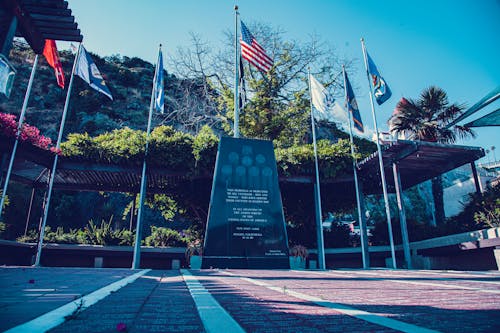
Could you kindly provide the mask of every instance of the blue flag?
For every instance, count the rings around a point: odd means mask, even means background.
[[[78,58],[76,67],[75,74],[81,77],[85,81],[94,89],[104,94],[113,100],[111,93],[107,87],[103,78],[97,67],[90,56],[82,45]]]
[[[364,132],[364,129],[360,114],[355,96],[351,85],[348,79],[347,74],[344,70],[345,87],[346,91],[346,103],[348,111],[352,113],[353,120],[354,126],[358,131],[363,132]]]
[[[371,78],[374,91],[373,92],[378,105],[382,104],[391,97],[392,93],[389,87],[383,78],[380,74],[376,66],[367,51],[368,68],[368,72]]]
[[[154,109],[162,114],[164,111],[164,90],[163,61],[162,52],[160,48],[159,52],[157,64],[156,71],[154,79]]]

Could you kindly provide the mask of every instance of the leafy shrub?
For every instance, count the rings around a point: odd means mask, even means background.
[[[151,226],[151,235],[145,238],[145,242],[147,246],[161,247],[165,247],[169,246],[174,247],[183,247],[187,245],[187,239],[181,236],[181,235],[178,231],[170,229],[170,228]]]
[[[348,247],[352,245],[350,242],[351,237],[350,234],[350,229],[348,225],[341,223],[332,223],[332,227],[328,230],[324,230],[324,244],[326,248],[339,248]]]
[[[4,222],[0,222],[0,238],[5,231],[6,229],[6,224]]]
[[[72,229],[67,233],[65,233],[63,227],[59,227],[54,231],[52,231],[50,227],[46,227],[46,230],[44,236],[44,242],[51,243],[67,244],[71,244],[78,243],[78,232],[76,229]]]
[[[16,238],[16,239],[18,242],[27,243],[34,243],[38,241],[38,233],[36,230],[32,229],[33,230],[29,230],[27,234]],[[45,230],[47,231],[47,226]],[[49,226],[48,228],[50,228]]]
[[[350,146],[349,141],[345,140],[339,140],[335,145],[327,140],[321,140],[317,143],[319,167],[322,178],[333,178],[345,171],[352,165]],[[277,162],[278,170],[286,176],[301,174],[312,174],[314,171],[314,151],[312,143],[307,145],[296,145],[286,148],[277,148],[275,151]]]
[[[478,227],[490,228],[492,227],[500,227],[500,185],[495,187],[491,187],[480,196],[476,194],[471,195],[471,200],[464,210],[465,214],[461,216],[457,216],[456,220],[460,223],[463,217],[470,218],[470,214],[472,213],[474,222]]]
[[[193,141],[193,154],[195,158],[196,164],[196,168],[201,172],[212,173],[215,165],[215,160],[217,152],[219,139],[208,125],[204,125],[196,136]]]
[[[170,126],[159,126],[154,129],[151,134],[151,140],[147,159],[155,165],[162,166],[169,169],[176,170],[190,171],[194,169],[194,157],[192,151],[192,146],[193,138],[191,135],[176,131]]]
[[[131,129],[127,127],[102,134],[94,138],[94,140],[99,153],[98,160],[107,162],[118,163],[124,163],[136,165],[140,165],[143,161],[146,138],[145,132]]]
[[[294,245],[290,250],[290,256],[296,257],[300,257],[304,259],[306,259],[308,255],[308,251],[306,247],[302,245]]]
[[[215,164],[218,142],[218,138],[208,126],[204,126],[195,137],[175,130],[170,126],[158,126],[151,133],[148,158],[150,165],[168,169],[193,172],[197,174],[210,173]],[[145,132],[131,129],[127,127],[93,137],[86,134],[72,134],[68,136],[68,140],[61,145],[64,156],[76,156],[100,162],[123,163],[131,165],[140,165],[143,161],[146,138]],[[341,139],[333,144],[327,140],[319,140],[317,145],[318,151],[319,166],[322,178],[334,178],[352,167],[350,144],[348,140]],[[286,176],[304,174],[312,174],[314,170],[314,153],[312,144],[305,144],[275,149],[276,157],[279,172]],[[357,154],[358,158],[363,155]]]
[[[185,256],[186,256],[186,261],[190,263],[190,258],[193,256],[201,256],[203,253],[203,241],[200,239],[194,239],[196,240],[189,241],[187,245]]]
[[[91,219],[88,224],[83,231],[83,236],[86,244],[101,245],[119,245],[123,241],[122,236],[122,230],[113,230],[111,226],[113,217],[111,217],[108,223],[103,219],[99,227]]]
[[[59,226],[54,232],[49,225],[45,228],[44,241],[46,243],[71,244],[107,245],[117,245],[132,246],[134,242],[134,232],[125,229],[119,230],[111,230],[110,223],[102,221],[101,226],[98,226],[91,220],[87,226],[83,229],[70,229],[69,232],[65,232],[63,228]],[[38,232],[32,228],[27,234],[17,238],[17,242],[34,243],[38,241]]]

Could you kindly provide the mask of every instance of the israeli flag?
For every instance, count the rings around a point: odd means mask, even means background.
[[[154,96],[154,102],[155,110],[163,114],[164,112],[164,90],[163,61],[162,52],[160,48],[158,59],[155,76],[154,81],[154,87],[155,91]]]

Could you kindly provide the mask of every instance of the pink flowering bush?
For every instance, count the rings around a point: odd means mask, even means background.
[[[21,130],[20,136],[19,138],[21,142],[26,142],[43,149],[50,150],[55,153],[60,153],[53,147],[49,147],[53,144],[51,139],[40,134],[39,129],[26,123],[24,123]],[[0,113],[0,135],[11,138],[15,138],[16,136],[18,123],[17,122],[14,115],[10,114]]]
[[[7,137],[15,137],[17,129],[17,123],[15,119],[15,116],[11,114],[0,113],[0,134],[1,134]]]

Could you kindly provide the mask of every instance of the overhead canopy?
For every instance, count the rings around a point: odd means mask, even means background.
[[[399,170],[403,190],[440,175],[466,164],[471,163],[485,155],[484,149],[478,147],[474,147],[444,144],[420,141],[398,140],[385,146],[382,153],[383,159],[385,176],[389,191],[394,191],[394,181],[392,164],[397,163]],[[363,191],[365,194],[372,193],[380,193],[381,191],[378,153],[375,153],[358,164],[360,177],[363,181]]]
[[[464,119],[477,112],[484,108],[495,101],[499,98],[500,98],[500,86],[498,86],[494,89],[479,101],[471,107],[465,111],[462,115],[449,124],[448,123],[447,128],[449,128],[458,123]]]
[[[59,190],[123,192],[138,193],[141,181],[142,167],[119,164],[95,163],[80,159],[60,156],[54,184],[54,188]],[[11,179],[36,188],[43,188],[47,186],[54,155],[52,152],[38,148],[29,144],[21,143],[18,148],[12,174]],[[193,178],[186,173],[173,171],[161,168],[155,168],[148,173],[148,192],[161,193],[170,189]],[[13,142],[0,142],[0,152],[9,157]],[[6,165],[4,165],[2,172],[5,172]]]
[[[35,53],[42,54],[46,39],[65,41],[81,42],[83,38],[73,16],[71,11],[68,7],[68,2],[63,0],[1,0],[0,5],[0,40],[3,54],[6,50],[6,45],[10,45],[13,35],[20,37],[24,37]]]
[[[496,126],[500,126],[500,109],[498,109],[482,117],[475,120],[464,125],[466,127],[477,127]]]
[[[399,164],[402,186],[405,189],[466,164],[471,163],[485,155],[483,148],[400,140],[386,146],[382,154],[389,191],[394,191],[394,183],[392,173],[392,162]],[[98,163],[60,156],[54,185],[54,189],[81,191],[101,191],[138,193],[139,189],[141,173],[140,166]],[[13,171],[12,179],[29,185],[35,188],[45,188],[54,155],[50,152],[24,143],[19,146]],[[179,186],[185,186],[192,181],[203,181],[210,184],[212,176],[208,173],[194,177],[187,172],[173,171],[161,168],[149,168],[147,187],[149,193],[167,193],[173,191]],[[363,184],[363,193],[368,194],[381,193],[378,156],[376,153],[359,163],[359,174]],[[348,195],[353,195],[354,186],[352,173],[349,172],[337,178],[322,181],[325,187],[324,196],[333,191],[339,191]],[[314,184],[314,174],[288,177],[280,176],[280,182],[288,184]],[[12,143],[5,140],[0,140],[0,152],[9,157]]]

